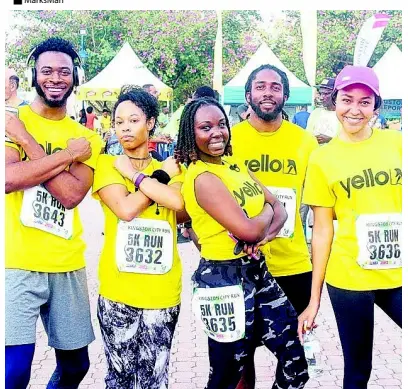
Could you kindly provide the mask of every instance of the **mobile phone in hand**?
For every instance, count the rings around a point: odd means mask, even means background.
[[[228,232],[228,236],[235,242],[237,243],[237,244],[234,249],[234,254],[237,255],[242,251],[245,243],[244,242],[237,239],[232,233]],[[255,253],[253,253],[249,256],[252,258],[256,260],[259,260],[259,256]]]

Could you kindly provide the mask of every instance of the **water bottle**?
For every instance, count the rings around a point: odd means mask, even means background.
[[[323,372],[321,365],[320,345],[318,340],[312,329],[306,331],[304,335],[304,342],[303,344],[306,360],[308,364],[308,373],[310,378],[315,378],[320,376]]]

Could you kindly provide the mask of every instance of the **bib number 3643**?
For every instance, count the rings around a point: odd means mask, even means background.
[[[399,213],[392,213],[390,214],[374,214],[360,215],[356,222],[356,228],[359,250],[357,261],[360,266],[365,269],[381,269],[398,268],[402,266],[402,254],[401,250],[402,230],[402,215]]]
[[[137,218],[129,222],[119,221],[117,230],[116,245],[116,260],[119,271],[125,272],[151,274],[165,274],[172,268],[173,256],[173,232],[170,225],[167,221],[159,220]]]
[[[194,288],[193,295],[192,306],[196,316],[207,336],[219,342],[225,343],[237,341],[245,336],[245,307],[243,290],[241,285],[235,285],[226,287],[212,288]]]
[[[37,186],[24,191],[24,195],[20,217],[21,222],[24,226],[38,229],[69,240],[72,236],[73,230],[73,224],[74,210],[68,210],[42,186]]]

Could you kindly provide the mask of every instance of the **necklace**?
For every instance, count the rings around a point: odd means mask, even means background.
[[[128,155],[127,156],[131,159],[141,161],[147,160],[151,158],[151,157],[150,153],[147,157],[141,158],[136,157],[132,157]]]

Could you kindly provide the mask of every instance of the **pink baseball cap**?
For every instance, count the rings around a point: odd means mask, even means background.
[[[373,69],[368,67],[362,66],[356,66],[346,65],[342,70],[337,76],[335,81],[334,90],[342,89],[350,85],[357,84],[361,84],[365,85],[371,89],[378,96],[380,96],[379,87],[379,80],[376,74]]]

